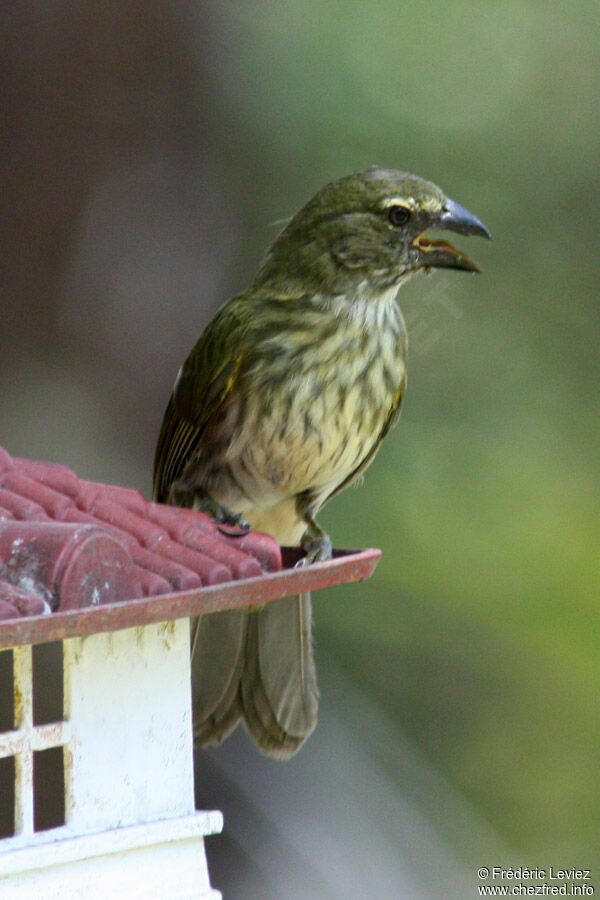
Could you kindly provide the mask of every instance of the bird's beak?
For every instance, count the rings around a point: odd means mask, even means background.
[[[480,272],[478,265],[469,257],[445,241],[434,241],[426,237],[421,233],[413,240],[413,247],[416,252],[416,265],[420,268],[433,268],[443,267],[475,272]],[[478,235],[490,239],[490,232],[479,219],[463,206],[455,201],[447,198],[441,213],[429,224],[429,228],[449,230],[468,235]]]

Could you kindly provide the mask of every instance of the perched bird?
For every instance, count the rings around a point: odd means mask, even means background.
[[[271,246],[251,286],[221,307],[180,368],[155,450],[154,499],[205,511],[220,521],[270,533],[283,545],[301,545],[308,563],[329,558],[333,548],[314,518],[328,499],[353,481],[372,461],[384,437],[398,417],[406,383],[407,337],[396,297],[400,286],[416,273],[439,267],[475,272],[479,269],[471,259],[447,243],[423,236],[427,229],[447,229],[467,235],[490,236],[481,221],[431,183],[405,172],[372,168],[327,184],[292,218]],[[271,602],[257,611],[225,611],[197,620],[192,665],[195,740],[201,745],[220,743],[242,718],[260,749],[282,759],[294,754],[316,725],[318,694],[311,642],[310,595]]]

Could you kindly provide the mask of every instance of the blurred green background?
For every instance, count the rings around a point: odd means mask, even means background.
[[[0,149],[2,278],[0,441],[11,453],[68,463],[82,476],[130,484],[148,493],[155,437],[176,370],[216,306],[247,283],[278,225],[328,180],[371,164],[407,169],[432,180],[482,218],[493,234],[492,244],[461,239],[484,269],[478,278],[450,273],[415,280],[400,293],[411,341],[408,395],[401,420],[360,486],[336,498],[320,517],[338,547],[381,546],[384,558],[370,583],[316,596],[317,654],[325,667],[335,662],[412,747],[490,827],[507,862],[592,868],[600,881],[599,677],[599,382],[600,362],[599,258],[600,8],[596,2],[442,2],[382,0],[279,2],[125,2],[80,4],[73,2],[5,4],[0,14],[1,88],[6,112]],[[469,870],[479,863],[477,833],[444,819],[425,789],[421,798],[431,820]]]

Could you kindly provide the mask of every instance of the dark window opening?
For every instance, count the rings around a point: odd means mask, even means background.
[[[63,746],[33,752],[34,818],[34,831],[42,831],[58,827],[65,824],[65,798],[64,757]]]
[[[63,692],[63,650],[62,641],[33,645],[33,725],[41,725],[64,720],[63,707],[64,703]]]
[[[14,675],[13,654],[13,650],[4,650],[0,652],[0,732],[4,732],[13,730],[15,726],[14,707]]]
[[[16,774],[15,765],[15,757],[10,757],[0,758],[0,838],[12,837],[15,833],[15,778]]]

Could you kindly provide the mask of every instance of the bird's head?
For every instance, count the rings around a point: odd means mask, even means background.
[[[323,293],[340,294],[368,289],[375,294],[390,290],[415,272],[438,268],[449,268],[475,272],[480,271],[474,261],[445,241],[432,240],[424,234],[430,229],[450,230],[467,235],[491,236],[482,222],[460,204],[450,199],[434,184],[411,174],[394,170],[372,168],[342,178],[326,185],[294,216],[271,246],[259,275],[261,281],[285,283],[291,291],[300,286]]]

